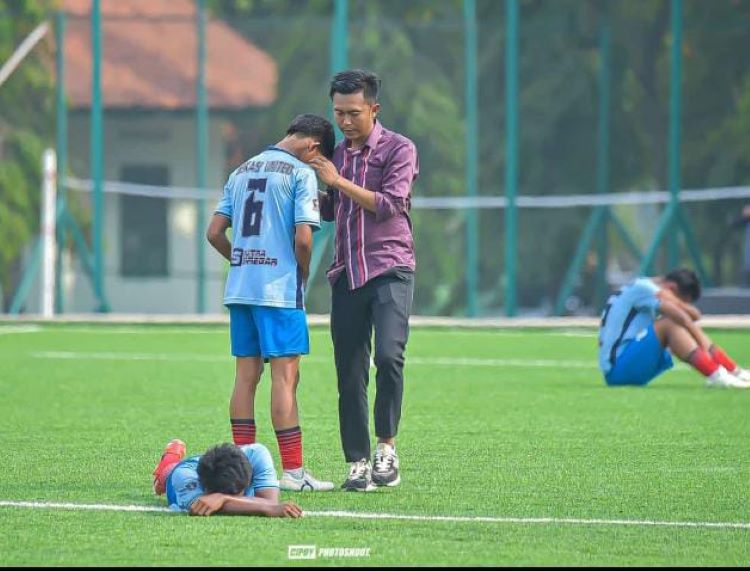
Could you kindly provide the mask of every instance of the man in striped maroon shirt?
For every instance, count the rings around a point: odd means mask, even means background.
[[[322,219],[335,222],[335,245],[334,260],[327,274],[332,287],[331,329],[338,381],[340,432],[346,461],[350,463],[349,474],[342,487],[351,491],[369,491],[378,486],[395,486],[400,483],[399,462],[395,446],[402,405],[404,354],[409,332],[409,318],[413,296],[415,261],[410,211],[412,185],[418,174],[419,164],[415,144],[406,137],[383,127],[377,119],[380,81],[374,73],[364,70],[351,70],[338,73],[332,80],[330,90],[335,120],[346,138],[335,148],[333,163],[322,157],[311,160],[311,165],[329,189],[319,197]],[[376,397],[374,413],[377,445],[372,465],[369,460],[371,450],[367,393],[373,327],[375,334]]]

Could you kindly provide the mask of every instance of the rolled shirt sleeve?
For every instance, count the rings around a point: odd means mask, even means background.
[[[409,209],[411,204],[410,197],[412,184],[418,175],[419,167],[416,149],[412,142],[407,140],[400,145],[394,148],[391,153],[384,169],[382,185],[379,191],[375,193],[376,221],[381,222],[386,220]]]

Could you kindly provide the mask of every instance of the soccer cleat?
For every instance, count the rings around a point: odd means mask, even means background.
[[[153,472],[153,490],[156,495],[161,495],[165,493],[166,489],[166,482],[172,468],[184,458],[186,453],[186,446],[184,442],[178,439],[173,439],[167,444],[162,455],[159,463]]]
[[[367,492],[376,489],[372,482],[372,468],[368,459],[363,458],[359,461],[350,463],[350,472],[341,488],[346,491],[352,491]]]
[[[280,489],[287,491],[296,491],[300,492],[309,491],[329,491],[334,489],[334,484],[330,482],[318,480],[312,476],[310,472],[303,468],[298,470],[285,470],[280,481]]]
[[[716,388],[730,388],[745,389],[750,388],[750,382],[744,381],[730,373],[724,368],[724,367],[720,367],[719,369],[707,378],[706,385],[707,387]]]
[[[378,443],[374,458],[372,476],[372,482],[377,486],[383,486],[392,487],[397,486],[400,482],[399,463],[399,459],[394,447],[386,443]]]

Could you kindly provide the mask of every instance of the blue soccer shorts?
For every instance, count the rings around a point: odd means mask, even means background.
[[[232,304],[227,306],[230,313],[231,354],[236,357],[261,357],[265,359],[309,354],[309,337],[305,311],[301,309],[291,308],[281,308],[251,305]]]
[[[652,323],[648,328],[642,331],[630,342],[616,359],[615,364],[605,377],[607,384],[615,386],[630,385],[646,385],[657,376],[673,367],[673,360],[670,352],[662,347]]]

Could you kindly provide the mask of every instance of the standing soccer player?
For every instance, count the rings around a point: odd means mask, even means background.
[[[697,275],[691,270],[682,268],[673,270],[663,276],[638,278],[610,297],[602,315],[599,339],[599,363],[606,383],[611,386],[644,385],[673,366],[672,354],[687,363],[704,376],[709,387],[750,388],[750,373],[740,367],[719,347],[713,343],[696,322],[700,317],[700,311],[692,304],[700,298],[701,288]]]
[[[231,174],[209,226],[207,237],[212,246],[231,263],[223,300],[230,312],[231,354],[236,357],[236,378],[230,405],[230,419],[234,443],[238,445],[253,444],[255,440],[254,402],[265,359],[270,360],[272,382],[271,414],[280,452],[283,472],[280,484],[282,490],[302,491],[307,490],[325,491],[333,489],[333,483],[318,481],[303,467],[302,438],[296,396],[300,356],[309,353],[309,338],[304,305],[304,289],[308,274],[312,248],[312,231],[320,227],[316,173],[305,163],[316,156],[332,156],[335,140],[332,125],[322,117],[306,114],[295,117],[282,140],[246,162]],[[225,234],[230,225],[233,229],[231,243]]]
[[[333,163],[320,156],[309,162],[329,187],[327,194],[321,196],[321,212],[325,220],[336,220],[334,261],[327,274],[332,288],[331,329],[338,381],[340,433],[346,461],[350,463],[349,474],[342,487],[351,491],[368,491],[377,486],[395,486],[400,483],[399,464],[395,444],[402,408],[404,355],[407,342],[414,283],[415,260],[410,211],[412,185],[420,171],[415,144],[404,136],[385,128],[377,119],[380,81],[374,73],[362,69],[338,73],[331,82],[330,90],[335,120],[346,139],[335,148]],[[377,444],[374,461],[371,465],[367,390],[373,328],[375,335],[376,396],[374,413]]]

